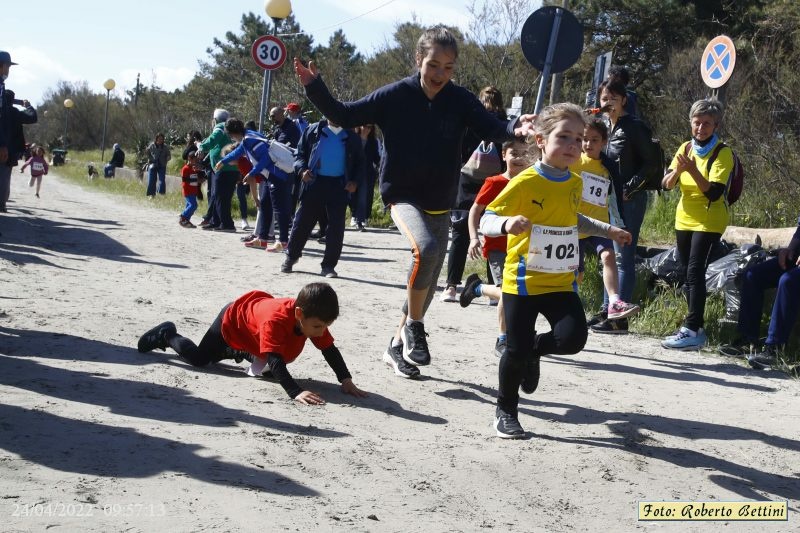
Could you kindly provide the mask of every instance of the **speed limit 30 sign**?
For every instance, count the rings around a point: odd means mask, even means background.
[[[256,39],[251,48],[251,55],[257,65],[266,70],[273,70],[282,66],[286,59],[287,53],[284,43],[277,37],[270,35],[265,35]]]

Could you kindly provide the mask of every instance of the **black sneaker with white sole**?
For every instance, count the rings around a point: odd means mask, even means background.
[[[393,346],[393,339],[390,339],[389,345],[383,355],[383,360],[393,368],[396,375],[405,378],[415,378],[419,376],[420,372],[418,368],[406,362],[403,357],[402,352],[402,345]]]
[[[758,370],[763,370],[771,368],[776,365],[778,361],[779,351],[778,347],[771,344],[764,345],[763,351],[747,355],[747,360],[751,367]]]
[[[401,330],[401,340],[403,344],[402,354],[405,361],[412,365],[419,366],[425,366],[430,364],[431,358],[427,343],[427,333],[425,332],[423,322],[417,321],[406,325]]]
[[[517,439],[524,438],[525,432],[518,420],[518,416],[504,412],[499,406],[496,411],[494,426],[497,437],[507,439]]]

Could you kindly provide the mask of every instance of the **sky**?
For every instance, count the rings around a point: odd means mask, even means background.
[[[21,5],[3,10],[0,34],[0,50],[8,51],[18,66],[13,66],[6,84],[21,99],[29,99],[35,106],[42,103],[48,90],[54,89],[58,81],[87,81],[91,90],[102,94],[104,81],[112,77],[116,82],[115,93],[120,95],[135,86],[138,72],[144,85],[156,84],[166,90],[173,90],[186,84],[196,72],[199,60],[207,58],[206,50],[215,38],[223,38],[227,31],[239,32],[242,13],[252,12],[266,18],[263,0],[136,0],[122,3],[94,0],[70,2],[47,0],[30,0]],[[357,46],[358,51],[367,55],[391,40],[395,25],[416,18],[423,25],[443,23],[466,29],[469,17],[467,6],[471,0],[292,0],[293,13],[301,28],[313,37],[315,43],[326,43],[332,33],[341,28],[347,38]]]

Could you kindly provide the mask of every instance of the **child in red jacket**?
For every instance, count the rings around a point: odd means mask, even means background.
[[[358,397],[367,397],[366,393],[354,385],[351,376],[328,328],[339,315],[338,296],[327,283],[311,283],[302,288],[297,298],[276,298],[262,291],[251,291],[224,306],[198,345],[178,334],[174,322],[164,322],[145,333],[138,341],[138,352],[145,353],[157,348],[164,350],[170,346],[185,360],[195,366],[202,366],[225,359],[248,360],[252,362],[247,372],[251,376],[268,376],[277,380],[289,396],[300,403],[311,405],[320,405],[325,403],[321,396],[311,391],[304,390],[294,381],[286,366],[298,357],[308,338],[319,349],[339,380],[343,392]]]
[[[187,156],[187,161],[181,170],[182,186],[183,195],[186,203],[184,211],[179,215],[179,224],[185,228],[193,228],[197,227],[189,221],[197,208],[198,204],[197,198],[200,190],[200,186],[206,177],[200,167],[196,152],[189,152]]]

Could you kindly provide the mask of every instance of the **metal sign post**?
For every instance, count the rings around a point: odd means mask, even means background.
[[[538,9],[530,15],[523,26],[521,37],[521,47],[526,60],[533,66],[542,72],[542,75],[534,113],[539,113],[543,104],[545,91],[551,74],[562,72],[574,64],[580,56],[583,48],[583,27],[571,12],[560,7],[549,6]]]
[[[255,63],[260,67],[264,69],[264,77],[262,91],[261,106],[259,116],[259,131],[263,132],[264,120],[267,110],[268,102],[271,89],[271,72],[283,65],[287,57],[287,53],[285,45],[279,38],[274,36],[277,31],[278,20],[274,19],[274,25],[273,35],[267,35],[259,37],[253,44],[251,50],[251,55]]]
[[[701,57],[700,68],[702,79],[707,86],[712,89],[712,97],[717,98],[724,102],[726,84],[732,76],[736,61],[736,52],[735,47],[731,39],[723,34],[712,39],[707,45]]]

